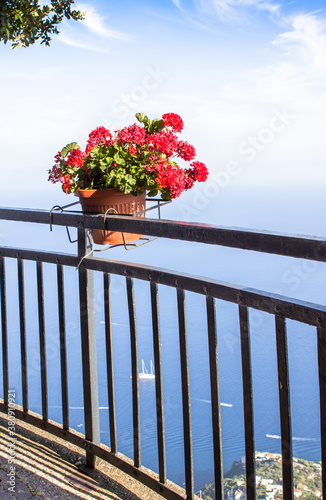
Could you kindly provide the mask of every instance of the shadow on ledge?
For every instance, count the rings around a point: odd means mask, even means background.
[[[79,448],[49,434],[17,420],[15,426],[15,441],[9,433],[7,416],[0,413],[0,499],[32,499],[36,500],[43,498],[50,500],[62,500],[76,498],[81,498],[99,500],[103,499],[142,500],[159,500],[163,498],[118,469],[99,459],[97,467],[88,474],[82,472],[85,456],[85,452]],[[14,489],[10,490],[11,484],[9,480],[10,464],[10,453],[15,454],[14,471],[15,476]]]

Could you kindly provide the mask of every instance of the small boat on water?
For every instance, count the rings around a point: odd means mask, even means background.
[[[144,360],[142,358],[142,370],[139,374],[139,379],[147,379],[147,380],[156,378],[155,377],[154,370],[154,366],[152,360],[150,362],[150,374],[148,371],[145,364]]]

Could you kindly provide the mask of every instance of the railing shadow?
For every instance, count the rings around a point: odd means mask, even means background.
[[[123,481],[131,483],[130,478],[126,479],[121,471],[113,471],[113,467],[101,462],[98,467],[87,475],[79,470],[79,466],[84,459],[84,453],[76,447],[63,444],[62,440],[55,438],[49,439],[43,431],[36,432],[16,422],[15,429],[15,466],[17,477],[23,481],[35,493],[39,492],[49,496],[49,498],[85,498],[85,494],[94,500],[110,499],[114,500],[119,499],[141,500],[144,495],[139,496],[126,487],[118,481],[118,477]],[[3,470],[9,470],[8,461],[12,439],[9,435],[8,422],[5,418],[0,417],[0,459]],[[103,470],[110,470],[110,477]],[[153,493],[149,491],[148,495],[152,497]],[[116,479],[111,478],[114,474]]]

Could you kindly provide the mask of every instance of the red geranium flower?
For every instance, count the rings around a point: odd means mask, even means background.
[[[138,145],[143,146],[145,140],[146,132],[144,128],[139,125],[135,124],[128,127],[124,127],[122,130],[116,131],[116,141],[121,145],[124,143],[130,143]]]
[[[90,142],[94,144],[95,145],[109,145],[112,138],[112,135],[109,130],[102,126],[100,126],[90,132],[88,142]]]
[[[183,121],[180,116],[174,113],[167,113],[162,116],[162,118],[166,127],[170,126],[173,128],[175,132],[181,132],[183,128],[184,124]]]
[[[105,146],[109,147],[112,143],[112,135],[109,130],[102,126],[100,126],[90,132],[86,147],[85,154],[88,155],[92,149],[96,146]]]
[[[197,181],[202,182],[206,181],[208,176],[208,172],[207,168],[204,163],[197,161],[194,162],[190,164],[191,168],[189,170],[189,175],[195,179]]]
[[[177,146],[176,151],[179,157],[180,157],[186,161],[190,161],[194,159],[196,155],[195,148],[187,142],[185,141],[179,141]]]
[[[62,177],[61,181],[63,185],[62,187],[65,192],[68,193],[70,188],[71,184],[70,178],[68,174],[67,174]]]
[[[158,183],[160,188],[168,188],[171,194],[171,198],[177,198],[185,188],[186,180],[185,172],[182,168],[177,165],[172,165],[168,163],[166,165],[162,165],[158,173],[158,177],[154,180]]]
[[[169,157],[173,155],[175,148],[177,144],[177,138],[173,132],[168,130],[164,130],[155,134],[148,135],[146,139],[146,143],[149,147],[149,150],[164,154]]]
[[[79,149],[74,149],[76,150],[71,150],[68,155],[66,161],[67,166],[75,166],[79,167],[79,168],[83,166],[84,158],[84,153]]]

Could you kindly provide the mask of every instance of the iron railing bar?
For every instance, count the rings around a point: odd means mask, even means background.
[[[85,438],[90,441],[96,444],[100,444],[99,402],[98,395],[97,357],[96,346],[95,315],[94,292],[94,280],[92,272],[81,265],[78,270],[79,278],[80,326],[82,354],[83,388],[84,404],[85,432]],[[89,251],[90,241],[88,232],[83,229],[78,229],[78,253],[80,257]],[[96,465],[95,456],[89,449],[86,454],[86,465],[92,468]]]
[[[317,328],[317,342],[318,354],[319,382],[320,404],[320,413],[321,443],[322,483],[322,489],[323,493],[322,498],[326,498],[326,327],[325,322]]]
[[[60,425],[50,422],[43,422],[42,418],[34,413],[30,413],[24,414],[20,406],[16,405],[15,410],[16,419],[23,421],[39,429],[45,430],[55,436],[60,438],[85,450],[89,450],[98,457],[111,464],[159,494],[168,500],[184,500],[184,495],[170,489],[168,484],[164,485],[160,483],[158,479],[154,476],[147,474],[144,470],[134,467],[126,457],[119,453],[118,455],[111,453],[109,448],[102,445],[100,446],[86,440],[84,436],[71,429],[66,433]],[[0,412],[6,413],[6,407],[0,400]]]
[[[241,303],[249,308],[257,309],[275,315],[275,310],[284,317],[318,327],[320,321],[326,321],[326,306],[300,300],[295,298],[283,297],[279,295],[260,290],[198,276],[194,278],[191,274],[170,272],[163,269],[138,264],[133,264],[105,259],[87,258],[83,260],[83,267],[87,269],[119,275],[129,276],[146,281],[150,281],[173,287],[179,286],[185,290],[204,295],[209,295],[216,298],[237,304]],[[75,267],[79,264],[80,258],[67,254],[43,252],[21,249],[0,248],[0,256],[52,263]]]
[[[280,415],[281,433],[282,457],[283,496],[284,500],[293,500],[294,491],[293,490],[293,466],[292,443],[291,417],[290,400],[289,370],[288,363],[287,336],[285,318],[277,314],[275,317],[278,372],[279,392]]]
[[[110,427],[110,445],[112,453],[117,453],[117,440],[116,423],[115,404],[114,381],[113,355],[112,340],[111,308],[110,283],[110,275],[104,272],[104,300],[105,322],[106,350],[107,376],[108,392],[109,419]]]
[[[57,266],[57,278],[58,300],[59,327],[60,349],[60,357],[61,379],[62,414],[63,424],[63,429],[67,431],[69,428],[69,408],[68,385],[67,355],[66,340],[66,332],[65,309],[64,279],[63,266],[59,264]]]
[[[40,359],[41,383],[42,407],[42,412],[43,420],[46,421],[48,420],[48,399],[47,376],[46,347],[45,328],[44,305],[44,293],[43,270],[43,262],[37,262],[37,284],[38,306],[39,330],[39,337]]]
[[[182,393],[183,417],[184,443],[185,478],[185,487],[188,500],[194,499],[194,480],[193,461],[192,438],[191,413],[190,386],[189,376],[188,353],[186,322],[185,299],[185,292],[181,288],[177,288],[178,319],[179,325],[179,333],[180,355],[181,371]]]
[[[224,500],[223,469],[222,443],[221,426],[220,396],[219,381],[218,356],[217,338],[216,321],[215,302],[212,297],[207,296],[206,300],[207,316],[208,343],[209,351],[210,377],[212,415],[213,448],[214,458],[214,470],[215,492],[215,496],[217,499]]]
[[[4,401],[5,405],[8,405],[9,377],[8,354],[8,342],[7,319],[7,307],[6,284],[6,278],[5,259],[2,257],[0,257],[0,285],[1,307],[1,319],[2,341],[2,354],[3,376],[3,391]]]
[[[133,415],[133,435],[134,457],[134,463],[135,467],[139,468],[141,464],[140,432],[140,418],[139,395],[139,383],[138,360],[138,348],[135,309],[133,279],[128,277],[126,279],[127,290],[128,306],[130,330],[131,356],[132,384],[132,393]]]
[[[288,235],[263,231],[258,232],[247,229],[243,229],[222,227],[205,224],[142,218],[137,219],[131,216],[115,216],[107,216],[106,225],[107,230],[119,231],[143,234],[173,239],[190,241],[256,251],[324,262],[326,261],[326,239],[312,236]],[[52,212],[52,223],[59,226],[82,227],[92,229],[103,229],[103,215],[99,214],[93,215],[87,215],[80,213]],[[49,212],[44,210],[33,210],[6,208],[2,207],[0,211],[0,220],[6,220],[46,224],[50,222]]]
[[[153,345],[154,355],[155,377],[156,404],[157,426],[158,455],[160,483],[166,483],[166,465],[165,442],[165,429],[164,414],[163,391],[162,369],[161,348],[161,340],[159,314],[158,293],[158,287],[156,283],[150,283],[151,299],[152,318],[153,336]]]
[[[80,260],[76,255],[67,254],[60,252],[47,252],[28,249],[20,248],[0,247],[0,257],[7,257],[16,259],[20,259],[32,261],[40,261],[44,263],[49,263],[65,265],[72,267],[76,267]]]
[[[242,378],[243,382],[244,423],[245,433],[246,465],[247,500],[255,500],[256,494],[255,452],[254,427],[253,398],[251,354],[250,333],[248,314],[248,308],[239,304],[240,335],[241,339]]]
[[[19,302],[20,329],[20,337],[21,359],[22,388],[22,394],[23,406],[24,412],[28,412],[28,389],[27,366],[27,361],[26,338],[26,329],[25,306],[25,299],[24,276],[24,263],[22,259],[18,259],[18,280]]]

